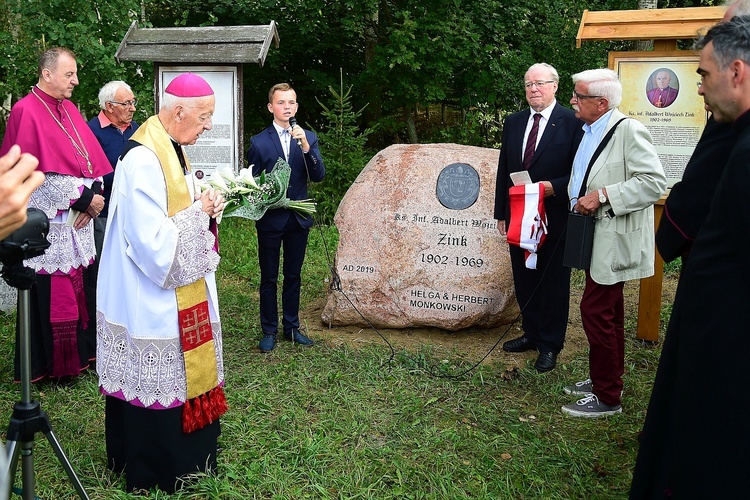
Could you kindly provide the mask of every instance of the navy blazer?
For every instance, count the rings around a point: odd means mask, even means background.
[[[320,182],[325,176],[325,167],[318,148],[318,136],[313,132],[305,130],[306,137],[311,149],[304,155],[294,139],[290,145],[290,156],[288,162],[291,168],[291,174],[287,197],[293,200],[303,200],[308,198],[307,181]],[[258,176],[264,170],[269,173],[279,158],[285,157],[276,127],[272,125],[251,138],[246,157],[254,176]],[[267,212],[261,219],[256,222],[256,227],[261,230],[282,230],[290,216],[294,214],[302,228],[311,228],[313,220],[311,216],[304,216],[289,209],[274,209]]]
[[[558,103],[554,107],[535,152],[528,171],[533,183],[545,180],[552,182],[555,195],[544,200],[548,223],[548,238],[555,239],[564,238],[569,204],[567,189],[575,155],[583,134],[583,122],[575,117],[574,111]],[[505,220],[507,229],[510,221],[509,198],[509,188],[513,185],[509,173],[523,171],[523,139],[527,123],[531,112],[527,109],[510,115],[505,119],[502,135],[502,143],[498,166],[495,198],[494,219]]]

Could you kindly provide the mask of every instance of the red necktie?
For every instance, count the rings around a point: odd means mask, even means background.
[[[534,121],[528,137],[526,145],[522,162],[524,169],[529,169],[535,151],[538,132],[540,117],[541,119],[541,113],[534,113]]]

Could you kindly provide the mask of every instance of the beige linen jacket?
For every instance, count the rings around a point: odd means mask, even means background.
[[[653,276],[655,250],[653,205],[666,191],[667,183],[663,168],[652,143],[652,139],[646,127],[634,119],[628,119],[619,124],[614,134],[593,165],[587,181],[586,195],[606,187],[608,202],[598,209],[590,269],[591,279],[600,284],[609,285],[623,281]],[[615,108],[609,119],[605,134],[625,115]],[[611,209],[614,214],[612,218],[606,217],[606,212]]]

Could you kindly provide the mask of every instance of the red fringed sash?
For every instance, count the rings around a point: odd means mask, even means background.
[[[213,389],[195,398],[187,400],[184,406],[183,413],[183,429],[186,434],[204,427],[217,419],[229,409],[222,388],[217,386]]]

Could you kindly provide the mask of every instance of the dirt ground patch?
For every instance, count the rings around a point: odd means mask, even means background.
[[[427,345],[439,352],[443,349],[447,356],[456,356],[471,362],[478,361],[496,346],[483,362],[488,363],[501,363],[508,367],[517,366],[524,366],[527,360],[536,358],[536,352],[528,352],[519,354],[504,352],[501,347],[503,342],[522,335],[520,321],[491,329],[470,329],[454,332],[433,328],[375,329],[369,327],[353,326],[342,326],[329,328],[320,321],[321,313],[327,299],[323,298],[300,313],[309,334],[313,339],[321,339],[334,345],[346,344],[350,348],[355,349],[371,345],[387,345],[380,334],[391,343],[396,350],[405,350],[414,352]],[[582,354],[589,346],[581,324],[579,306],[583,286],[572,286],[570,296],[570,312],[565,346],[558,359],[558,363],[565,363]],[[630,317],[634,322],[637,317],[640,281],[629,281],[625,286],[626,329]],[[677,275],[665,275],[663,280],[662,305],[673,302],[677,283]]]

